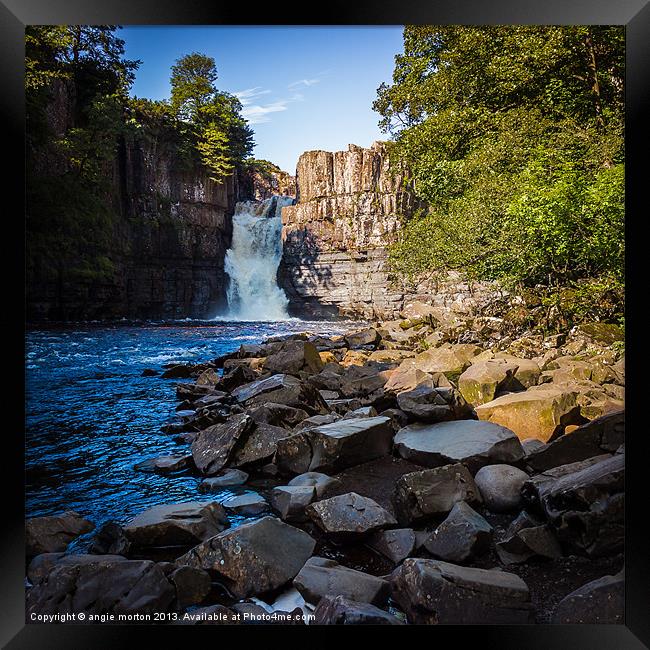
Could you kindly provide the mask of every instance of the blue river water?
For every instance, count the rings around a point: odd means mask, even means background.
[[[153,505],[207,498],[197,490],[201,478],[190,475],[161,476],[133,470],[135,464],[152,457],[186,451],[188,446],[174,441],[174,437],[161,432],[161,426],[176,419],[175,387],[180,380],[141,376],[145,368],[161,371],[163,364],[175,362],[204,362],[236,349],[243,343],[257,342],[267,337],[301,331],[336,333],[346,329],[345,323],[290,321],[270,322],[188,322],[102,325],[84,323],[70,326],[31,330],[26,334],[26,517],[49,515],[72,509],[99,525],[109,520],[122,524],[142,510]]]

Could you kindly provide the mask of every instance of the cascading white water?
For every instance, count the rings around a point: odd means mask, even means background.
[[[277,285],[276,276],[282,253],[281,230],[281,208],[293,204],[293,198],[284,196],[274,196],[263,201],[250,201],[237,203],[235,209],[231,247],[225,254],[225,270],[230,279],[227,295],[229,313],[227,317],[237,320],[248,320],[267,321],[288,319],[288,300],[283,290]]]

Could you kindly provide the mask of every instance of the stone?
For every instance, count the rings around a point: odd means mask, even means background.
[[[559,542],[548,525],[541,525],[531,520],[530,516],[526,512],[522,512],[513,522],[506,533],[506,538],[495,545],[500,560],[505,564],[517,564],[525,562],[531,558],[536,557],[551,559],[562,557],[562,552]]]
[[[310,466],[312,459],[312,448],[309,435],[310,429],[299,431],[299,432],[277,441],[274,462],[280,472],[286,474],[301,474],[309,471]]]
[[[385,391],[391,391],[397,394],[403,391],[408,391],[412,390],[421,384],[432,378],[432,375],[414,367],[414,360],[403,361],[399,367],[392,372],[390,377],[384,386]]]
[[[134,468],[137,471],[149,471],[161,474],[169,474],[186,470],[194,466],[193,458],[191,454],[172,454],[158,457],[144,461],[135,465]]]
[[[86,564],[100,565],[107,562],[115,562],[127,560],[124,556],[109,554],[68,554],[61,552],[59,553],[46,553],[35,556],[30,562],[27,568],[27,579],[32,586],[40,582],[49,575],[56,566],[63,565],[69,565],[80,566]]]
[[[263,366],[264,370],[273,374],[278,373],[284,373],[295,375],[303,370],[310,373],[319,373],[323,366],[323,363],[315,346],[311,343],[307,341],[295,340],[290,340],[282,343],[276,352],[267,356]]]
[[[556,480],[543,483],[539,489],[539,502],[548,519],[556,531],[560,541],[575,552],[594,557],[613,554],[623,549],[624,533],[624,498],[625,464],[624,454],[616,454],[577,471],[566,474]]]
[[[286,405],[306,411],[309,415],[326,414],[330,411],[315,387],[288,374],[275,374],[273,376],[240,386],[232,392],[232,397],[239,403],[251,408],[271,402]]]
[[[118,555],[127,556],[130,550],[131,544],[122,527],[115,522],[109,521],[103,524],[94,536],[93,541],[89,549],[89,554],[108,555]]]
[[[218,383],[220,378],[214,369],[209,368],[205,370],[197,377],[196,382],[197,385],[203,385],[214,386]]]
[[[541,372],[539,365],[533,359],[520,358],[503,352],[499,352],[495,355],[495,359],[504,361],[507,363],[515,365],[514,378],[519,389],[527,389],[538,384]]]
[[[291,435],[292,432],[286,429],[269,424],[263,423],[257,423],[253,429],[248,433],[244,442],[240,441],[231,456],[230,463],[233,467],[240,467],[249,466],[255,464],[262,464],[266,461],[272,458],[276,451],[278,441]]]
[[[223,501],[221,505],[227,510],[241,516],[257,516],[269,511],[269,503],[260,494],[250,493],[231,497]]]
[[[65,551],[70,543],[78,537],[93,530],[95,525],[84,518],[78,513],[74,511],[67,511],[59,515],[28,518],[25,524],[25,549],[27,557],[32,557],[39,554]]]
[[[469,471],[464,465],[457,463],[403,475],[396,481],[393,502],[398,521],[403,525],[410,525],[416,522],[425,521],[433,517],[447,514],[457,502],[462,501],[469,503],[480,503],[480,494]]]
[[[404,625],[400,619],[377,607],[368,603],[361,603],[351,600],[339,595],[340,596],[326,596],[321,599],[314,611],[314,618],[311,624],[320,625]]]
[[[481,352],[480,348],[471,344],[444,344],[438,348],[430,349],[415,356],[414,365],[419,370],[429,373],[442,373],[451,381],[456,381],[459,377],[470,365],[471,359]]]
[[[474,480],[480,492],[485,506],[492,512],[499,513],[517,510],[522,504],[521,489],[529,477],[524,471],[506,464],[496,464],[482,467],[475,475]]]
[[[214,425],[200,432],[191,446],[192,454],[196,467],[205,475],[216,474],[226,466],[240,438],[247,435],[255,426],[254,421],[245,413],[231,415],[226,422]]]
[[[379,342],[382,339],[376,329],[372,328],[366,329],[351,333],[345,335],[345,341],[349,349],[365,346],[376,346]]]
[[[461,374],[458,380],[458,389],[466,401],[473,406],[477,406],[492,401],[500,390],[506,389],[510,385],[518,366],[503,360],[488,360],[474,363]]]
[[[353,397],[366,397],[382,389],[390,377],[392,372],[385,364],[371,363],[361,366],[353,365],[347,368],[344,373],[340,376],[340,390],[343,396],[348,398]]]
[[[369,418],[376,417],[377,413],[376,409],[372,406],[366,406],[350,411],[344,415],[343,419],[358,418]]]
[[[321,498],[327,489],[333,486],[340,484],[340,480],[318,472],[309,472],[298,475],[288,482],[289,487],[290,486],[314,487],[318,498]]]
[[[259,374],[247,365],[238,365],[224,372],[217,385],[219,389],[230,392],[242,385],[247,384],[256,380]]]
[[[195,501],[193,502],[175,503],[155,506],[144,511],[129,521],[124,528],[124,533],[134,547],[142,548],[172,546],[186,546],[195,544],[215,535],[229,526],[228,520],[222,506],[215,502],[208,501],[204,502]]]
[[[183,566],[176,569],[169,574],[168,579],[174,586],[176,590],[176,604],[178,608],[183,609],[201,602],[209,593],[211,589],[211,580],[209,575],[205,570],[187,566]]]
[[[489,421],[511,429],[520,439],[535,438],[545,443],[558,436],[566,425],[580,423],[580,409],[576,402],[577,393],[559,388],[555,388],[545,385],[522,392],[511,393],[479,406],[475,410],[480,420]]]
[[[400,409],[413,419],[420,421],[433,422],[439,422],[470,417],[471,409],[463,397],[456,389],[448,387],[437,387],[432,380],[427,380],[412,390],[400,392],[397,396],[397,401]]]
[[[415,354],[409,350],[389,349],[378,349],[370,354],[368,361],[371,362],[387,363],[392,364],[399,364],[406,358],[412,358]]]
[[[458,502],[454,506],[448,516],[432,533],[425,541],[423,545],[434,557],[457,564],[462,564],[475,557],[482,555],[489,549],[492,539],[493,530],[489,523],[464,502]]]
[[[306,521],[307,517],[305,513],[305,509],[316,497],[316,488],[312,485],[289,485],[275,487],[271,493],[270,501],[271,505],[283,521]]]
[[[397,523],[393,515],[369,498],[351,492],[313,503],[306,508],[307,515],[319,528],[332,538],[345,541],[360,539],[375,531],[392,526]]]
[[[394,570],[391,576],[392,597],[406,614],[409,623],[416,624],[524,624],[533,622],[533,609],[528,588],[520,577],[504,571],[464,567],[440,561],[408,558],[401,566]]]
[[[553,624],[623,624],[625,607],[625,583],[623,571],[616,575],[609,575],[590,582],[584,585],[568,595],[558,604],[552,618]]]
[[[163,613],[171,610],[176,596],[175,589],[158,565],[148,560],[115,560],[113,556],[92,555],[92,561],[82,560],[83,556],[74,556],[77,561],[55,565],[49,574],[26,593],[26,605],[28,621],[31,614],[92,614],[145,614]]]
[[[294,579],[293,584],[307,602],[316,606],[322,597],[329,596],[341,596],[357,601],[378,605],[383,604],[387,601],[390,591],[389,583],[385,580],[341,565],[333,560],[315,556],[308,560]]]
[[[178,566],[194,566],[215,574],[223,582],[234,597],[240,599],[262,594],[278,589],[294,578],[312,554],[315,546],[315,541],[305,532],[287,524],[274,517],[267,516],[228,531],[222,532],[200,544],[176,560]]]
[[[338,421],[342,417],[336,413],[331,413],[327,415],[318,415],[307,418],[297,425],[293,430],[295,432],[321,425],[328,424]]]
[[[246,472],[236,469],[227,469],[221,471],[219,475],[207,478],[202,481],[198,488],[200,492],[214,492],[221,491],[223,487],[239,485],[245,484],[249,477],[249,476]]]
[[[165,379],[172,378],[183,379],[192,377],[194,370],[193,365],[181,364],[173,364],[162,373],[161,377]]]
[[[257,424],[263,423],[285,428],[293,428],[297,426],[306,419],[308,418],[308,413],[302,409],[280,404],[269,402],[255,408],[248,412],[250,416]],[[318,417],[327,417],[325,416],[315,416]]]
[[[562,465],[576,462],[608,452],[613,452],[624,442],[625,426],[625,415],[623,410],[593,420],[561,436],[549,444],[529,454],[526,459],[527,464],[534,470],[540,472]]]
[[[340,363],[345,367],[352,366],[363,366],[368,359],[369,353],[357,350],[347,350]]]
[[[338,470],[366,462],[390,453],[393,434],[388,417],[368,417],[340,420],[331,424],[312,428],[308,433],[312,449],[312,457],[309,467],[309,471],[317,471]]]
[[[396,434],[394,441],[395,448],[401,457],[427,467],[437,467],[460,461],[473,472],[485,465],[499,461],[509,463],[515,463],[521,460],[524,455],[520,442],[513,432],[502,426],[493,423],[473,420],[460,420],[433,424],[413,424],[403,428]]]
[[[396,564],[401,562],[415,550],[416,538],[415,532],[409,528],[400,528],[402,529],[382,530],[372,534],[365,544]]]

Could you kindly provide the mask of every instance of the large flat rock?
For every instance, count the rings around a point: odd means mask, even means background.
[[[577,403],[577,393],[567,388],[560,388],[549,385],[544,385],[521,392],[504,395],[492,401],[476,407],[476,413],[480,420],[485,420],[509,428],[522,440],[533,438],[547,442],[562,433],[566,425],[580,424],[580,408]]]
[[[25,525],[25,534],[26,556],[31,557],[43,553],[47,553],[65,551],[70,542],[79,536],[93,530],[94,525],[75,511],[68,511],[59,515],[28,518]]]
[[[177,564],[197,567],[216,574],[236,598],[244,598],[265,593],[279,588],[294,578],[311,555],[315,546],[315,541],[305,532],[282,522],[278,518],[267,516],[258,520],[221,533],[207,540],[176,560]]]
[[[124,532],[129,541],[135,546],[140,548],[174,546],[188,546],[200,542],[213,536],[227,528],[229,524],[225,511],[219,503],[208,501],[203,502],[188,502],[155,506],[144,511],[131,520],[124,528]]]
[[[503,571],[464,567],[440,561],[421,559],[408,559],[391,574],[392,597],[405,612],[410,623],[419,624],[522,624],[533,622],[533,612],[528,587],[519,576]]]
[[[427,467],[436,467],[456,462],[463,462],[473,473],[484,465],[497,462],[504,463],[514,463],[519,461],[525,456],[520,441],[512,431],[495,423],[472,420],[460,420],[433,424],[415,424],[402,428],[397,434],[394,441],[397,451],[403,458]]]

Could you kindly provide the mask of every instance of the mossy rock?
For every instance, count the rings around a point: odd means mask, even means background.
[[[613,324],[598,322],[586,323],[579,326],[579,332],[597,342],[607,345],[611,345],[616,342],[624,340],[624,330],[620,326]]]

